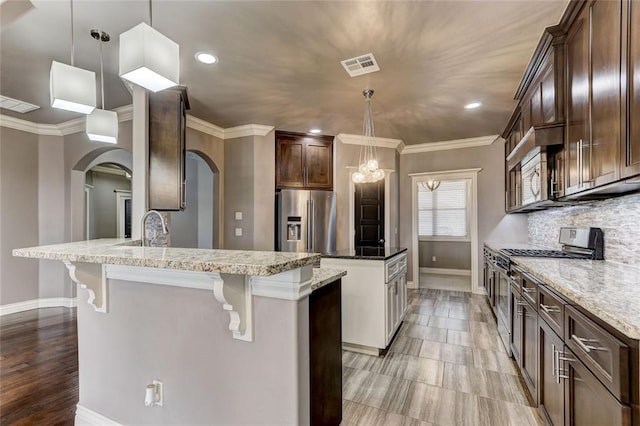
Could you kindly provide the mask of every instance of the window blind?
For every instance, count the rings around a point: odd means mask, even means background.
[[[418,210],[419,236],[467,237],[467,180],[450,180],[448,181],[441,181],[440,186],[435,191],[431,191],[422,187],[422,185],[418,184]]]

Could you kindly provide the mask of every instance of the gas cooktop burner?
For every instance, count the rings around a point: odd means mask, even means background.
[[[568,252],[559,250],[548,250],[526,249],[502,249],[501,251],[508,256],[535,257],[567,258],[581,259],[590,258],[590,256],[585,254],[575,253]]]

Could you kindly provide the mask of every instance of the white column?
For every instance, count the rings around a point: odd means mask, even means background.
[[[132,239],[140,239],[142,234],[140,227],[140,222],[142,217],[148,209],[148,98],[147,91],[143,88],[133,85],[133,92],[132,156],[133,161],[132,180]]]

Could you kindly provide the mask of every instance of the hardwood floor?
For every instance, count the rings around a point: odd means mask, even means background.
[[[409,312],[386,357],[376,357],[345,351],[343,355],[343,425],[537,425],[544,424],[529,402],[513,361],[507,356],[497,333],[495,323],[483,297],[455,291],[422,289],[409,291]],[[0,425],[72,425],[78,396],[77,330],[75,309],[49,308],[0,317]]]
[[[45,308],[0,317],[0,425],[74,425],[75,407],[78,401],[78,371],[76,309],[63,308]]]
[[[461,292],[427,289],[420,289],[409,292],[409,309],[402,327],[385,357],[377,357],[343,351],[343,425],[519,425],[543,425],[542,421],[528,399],[514,363],[508,356],[497,333],[496,326],[484,297]]]

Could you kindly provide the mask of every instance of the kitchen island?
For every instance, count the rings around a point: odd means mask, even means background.
[[[76,424],[339,424],[341,416],[341,366],[340,327],[321,327],[322,322],[340,323],[340,285],[344,270],[313,269],[320,256],[315,254],[143,247],[126,240],[108,239],[13,250],[14,256],[59,260],[65,263],[73,281],[78,284],[78,331],[80,398],[76,413]],[[145,388],[155,381],[162,382],[162,404],[145,405]]]
[[[322,268],[337,268],[349,271],[342,283],[342,337],[344,349],[370,354],[378,355],[389,346],[403,319],[407,308],[406,259],[407,248],[359,247],[352,250],[343,250],[323,255],[320,263]]]

